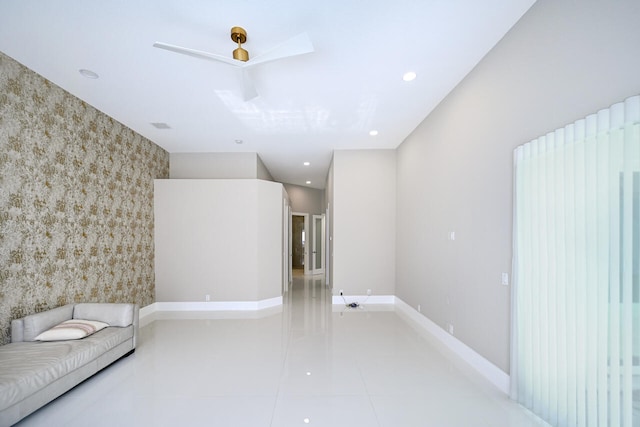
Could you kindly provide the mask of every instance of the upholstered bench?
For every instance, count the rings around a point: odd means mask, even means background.
[[[135,350],[138,331],[138,306],[134,304],[81,303],[68,305],[12,321],[11,328],[11,343],[0,347],[0,426],[7,426],[15,423],[122,357],[130,354]],[[88,334],[85,338],[78,339],[79,335]]]

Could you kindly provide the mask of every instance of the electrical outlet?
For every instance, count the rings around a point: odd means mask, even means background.
[[[339,295],[342,296],[343,296],[343,292],[342,288],[339,292]]]
[[[451,324],[449,324],[448,327],[449,333],[452,335],[454,335],[454,326]]]
[[[501,284],[505,286],[508,286],[509,284],[509,277],[508,273],[502,273],[501,280]]]
[[[208,302],[210,301],[210,296],[211,295],[207,294],[205,296],[205,301]]]
[[[421,306],[419,303],[417,307],[419,313],[420,311],[421,313]]]
[[[371,296],[372,292],[372,291],[371,289],[367,289],[367,296]]]

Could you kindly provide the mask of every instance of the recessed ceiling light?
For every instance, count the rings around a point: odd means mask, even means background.
[[[151,123],[151,125],[158,129],[171,129],[171,127],[166,123],[161,122],[157,122],[155,123]]]
[[[305,424],[309,424],[310,423],[310,419],[308,418],[304,418],[304,420],[303,420]]]
[[[98,79],[99,77],[100,76],[96,73],[90,70],[86,69],[80,69],[79,72],[81,75],[87,78],[92,79]]]
[[[304,162],[303,165],[305,166],[309,166],[310,164],[310,162]]]
[[[306,183],[307,185],[311,184],[311,181],[306,181]]]
[[[235,143],[241,145],[239,144],[243,144],[243,140],[239,139],[237,139],[236,138]]]
[[[377,136],[378,135],[378,131],[376,130],[371,130],[369,133],[369,135],[373,136]]]
[[[307,377],[308,376],[311,376],[311,372],[306,372]]]
[[[411,71],[406,73],[403,75],[403,80],[408,82],[414,80],[416,77],[417,76],[415,72]]]

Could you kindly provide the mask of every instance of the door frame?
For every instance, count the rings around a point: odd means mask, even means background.
[[[283,199],[283,259],[282,282],[282,296],[287,292],[292,279],[292,254],[290,245],[292,237],[291,236],[291,208],[287,199]]]
[[[311,253],[311,263],[313,267],[311,270],[311,274],[324,274],[326,262],[325,249],[326,219],[325,214],[313,214],[312,217],[310,241]],[[315,261],[316,260],[315,255],[318,250],[320,253],[321,268],[316,268]],[[317,234],[316,225],[316,219],[320,219],[321,228],[319,237]],[[318,237],[319,242],[315,241]],[[319,243],[319,249],[317,247]]]

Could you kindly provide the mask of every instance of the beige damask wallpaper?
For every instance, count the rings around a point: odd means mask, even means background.
[[[72,302],[134,302],[144,306],[154,302],[153,178],[169,178],[169,155],[161,148],[4,55],[0,52],[0,344],[8,343],[10,320]]]

